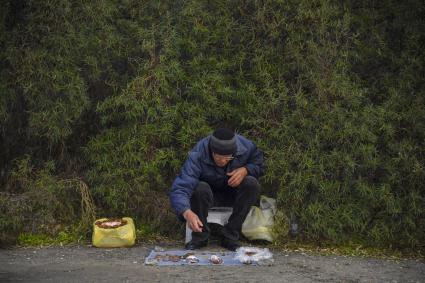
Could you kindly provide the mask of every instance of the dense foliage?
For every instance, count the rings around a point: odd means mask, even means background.
[[[0,27],[0,73],[1,163],[0,224],[3,242],[29,228],[41,231],[47,227],[79,221],[78,197],[65,188],[64,180],[79,177],[89,185],[99,216],[129,215],[163,233],[175,232],[178,225],[169,207],[167,192],[187,153],[198,140],[218,126],[231,127],[255,141],[267,156],[267,173],[262,179],[264,193],[277,197],[280,211],[279,225],[285,226],[287,217],[299,219],[303,239],[333,242],[360,241],[374,246],[423,247],[425,240],[425,132],[424,21],[424,8],[422,1],[269,1],[251,0],[241,1],[201,0],[179,1],[94,1],[78,2],[66,0],[3,0]],[[285,230],[280,229],[279,242],[286,239]]]

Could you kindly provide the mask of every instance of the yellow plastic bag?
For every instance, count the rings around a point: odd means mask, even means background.
[[[260,201],[260,207],[252,206],[242,226],[242,234],[250,240],[266,240],[272,242],[273,240],[272,227],[274,223],[274,216],[276,212],[276,201],[273,199],[262,195]]]
[[[92,242],[94,246],[104,248],[125,247],[129,247],[134,245],[136,237],[135,227],[132,218],[126,217],[122,218],[128,223],[124,225],[116,228],[109,228],[107,229],[98,227],[95,222],[108,220],[107,218],[97,219],[93,224],[93,229]]]

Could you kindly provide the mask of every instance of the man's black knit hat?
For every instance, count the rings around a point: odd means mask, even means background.
[[[215,130],[211,136],[209,144],[212,152],[222,155],[228,155],[236,153],[237,148],[236,141],[236,137],[235,133],[231,130],[226,128],[220,128],[216,130]]]

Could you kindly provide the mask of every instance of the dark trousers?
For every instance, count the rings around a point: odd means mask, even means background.
[[[230,240],[237,241],[244,221],[252,205],[254,205],[258,197],[260,186],[258,180],[251,176],[246,176],[239,186],[235,188],[229,186],[224,188],[211,188],[209,184],[201,181],[196,188],[190,200],[192,211],[197,214],[203,224],[203,232],[192,232],[192,239],[195,241],[200,241],[207,240],[210,235],[210,229],[207,224],[208,209],[214,206],[224,206],[233,207],[233,212],[230,217],[227,224],[222,228],[222,236]]]

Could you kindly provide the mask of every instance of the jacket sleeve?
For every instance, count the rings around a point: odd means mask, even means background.
[[[180,216],[185,210],[190,209],[190,199],[196,186],[198,185],[201,172],[201,168],[198,154],[191,152],[189,156],[185,162],[181,172],[176,178],[173,183],[170,194],[170,199],[171,205],[177,215]]]
[[[264,157],[263,153],[260,149],[259,150],[253,142],[252,144],[252,148],[250,151],[250,155],[247,163],[245,166],[248,172],[248,175],[252,176],[258,179],[258,178],[264,174]]]

